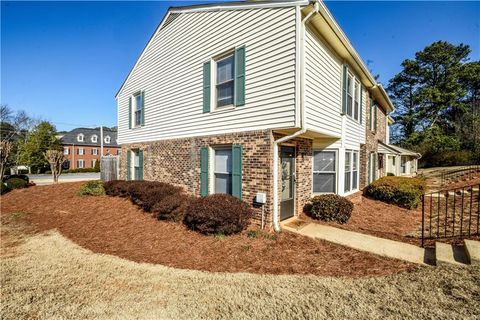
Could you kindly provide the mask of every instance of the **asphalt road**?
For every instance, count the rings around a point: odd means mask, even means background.
[[[100,173],[71,173],[69,174],[62,174],[59,178],[59,183],[72,182],[78,181],[99,180],[100,178]],[[52,184],[53,180],[52,175],[48,174],[29,174],[30,181],[35,183],[38,185],[45,185]]]

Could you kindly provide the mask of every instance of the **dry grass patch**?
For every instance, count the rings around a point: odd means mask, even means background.
[[[15,255],[2,256],[1,263],[2,304],[1,319],[48,319],[226,319],[309,319],[401,319],[437,318],[478,319],[480,315],[480,268],[422,268],[409,272],[383,277],[352,279],[310,276],[235,274],[182,270],[156,265],[132,262],[112,256],[93,253],[76,245],[53,230],[43,234],[28,235],[18,247]]]

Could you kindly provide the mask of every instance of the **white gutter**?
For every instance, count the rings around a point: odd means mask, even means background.
[[[299,110],[301,122],[300,125],[300,130],[290,135],[281,138],[273,142],[273,216],[272,218],[274,231],[280,231],[278,203],[278,178],[279,174],[278,169],[278,156],[279,144],[304,134],[307,130],[305,124],[306,120],[305,109],[305,47],[305,24],[320,8],[319,2],[315,1],[314,4],[314,10],[309,13],[297,26],[297,30],[300,29],[300,41],[299,45],[300,53],[300,59],[299,63],[300,67],[300,90],[296,92],[296,100],[300,102]],[[301,17],[300,7],[298,5],[296,9],[298,19]]]

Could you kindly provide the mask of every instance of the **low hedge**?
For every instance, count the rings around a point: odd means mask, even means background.
[[[82,195],[96,196],[103,195],[105,192],[102,181],[89,181],[81,185],[80,189],[79,194]]]
[[[306,214],[315,219],[318,219],[326,221],[335,221],[343,224],[347,222],[351,216],[354,206],[352,202],[344,197],[334,194],[326,194],[313,197],[311,201],[305,206],[304,210]]]
[[[110,196],[127,197],[128,195],[128,190],[129,182],[122,180],[114,180],[106,182],[104,184],[105,193]]]
[[[154,204],[151,210],[154,217],[155,217],[159,220],[168,220],[176,222],[181,222],[184,218],[186,210],[191,202],[195,199],[190,196],[189,196],[182,193],[176,194],[169,195]]]
[[[15,174],[11,175],[7,175],[3,177],[3,181],[5,182],[7,180],[12,178],[16,178],[24,180],[28,183],[29,183],[29,177],[27,175],[23,174]]]
[[[197,198],[191,202],[186,211],[184,219],[185,225],[191,229],[204,234],[220,234],[227,235],[240,232],[248,226],[249,221],[253,215],[253,211],[247,203],[230,195],[224,194],[215,194],[200,198]]]
[[[425,180],[420,178],[400,177],[387,176],[373,182],[365,188],[364,192],[366,196],[389,203],[395,204],[402,207],[409,209],[417,208],[421,200],[422,195],[426,190],[427,188]]]
[[[2,195],[10,191],[12,190],[5,184],[6,183],[0,182],[0,183],[0,195]]]
[[[166,197],[173,195],[177,195],[181,193],[182,189],[167,183],[160,182],[146,181],[141,181],[132,184],[131,183],[127,190],[128,195],[133,202],[142,208],[145,212],[151,212],[152,207],[160,201]]]
[[[23,179],[19,178],[10,178],[5,181],[6,186],[10,189],[16,189],[27,188],[28,186],[28,182]]]

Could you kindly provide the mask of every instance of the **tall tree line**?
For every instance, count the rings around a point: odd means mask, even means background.
[[[480,61],[471,61],[470,56],[471,51],[469,46],[464,44],[455,45],[444,41],[439,41],[433,43],[415,54],[415,59],[407,59],[402,62],[402,70],[390,80],[387,89],[397,109],[393,115],[395,122],[392,128],[392,138],[394,142],[422,154],[421,165],[426,166],[434,166],[457,165],[479,163],[480,159]]]

